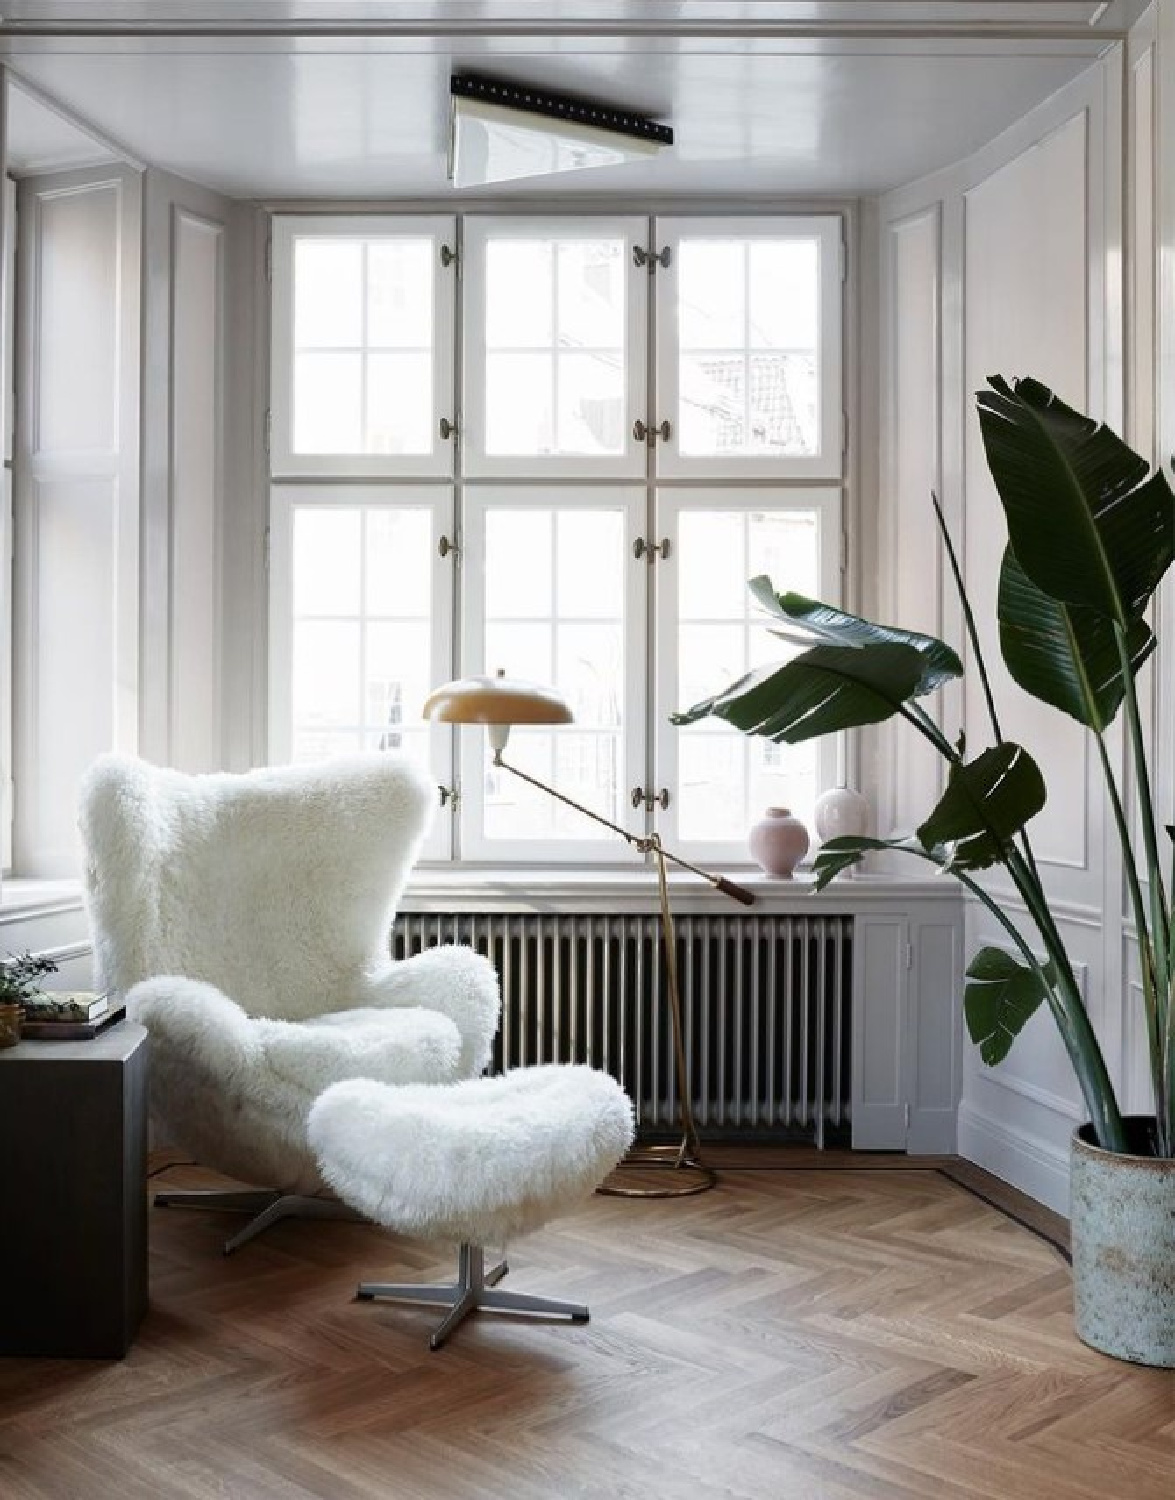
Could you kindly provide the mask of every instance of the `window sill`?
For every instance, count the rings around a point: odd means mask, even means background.
[[[34,917],[81,910],[83,906],[82,884],[78,880],[5,877],[0,885],[0,925]]]
[[[642,912],[658,910],[657,874],[650,869],[471,866],[417,867],[398,906],[403,912],[480,912],[559,913]],[[752,915],[785,912],[800,914],[852,913],[884,906],[899,909],[913,903],[960,903],[961,891],[953,881],[898,878],[868,875],[844,877],[817,893],[811,872],[802,870],[791,880],[776,879],[758,871],[736,870],[717,871],[754,894],[755,904],[748,907],[719,891],[698,876],[676,870],[669,875],[673,911]]]

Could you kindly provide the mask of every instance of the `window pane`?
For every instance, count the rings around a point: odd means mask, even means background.
[[[746,607],[746,584],[751,574],[746,553],[747,526],[744,513],[732,511],[687,511],[681,515],[679,523],[679,606],[683,619],[743,619]],[[756,555],[753,572],[764,571]]]
[[[298,453],[349,453],[359,451],[361,440],[362,355],[346,353],[299,353],[295,355],[294,376],[293,448]]]
[[[576,724],[583,727],[619,727],[622,717],[623,663],[623,645],[620,624],[565,624],[558,631],[555,678],[570,704]]]
[[[559,344],[565,348],[622,348],[624,340],[624,317],[625,265],[623,240],[563,242],[558,247],[557,269]]]
[[[433,276],[434,254],[432,241],[427,239],[371,241],[367,248],[367,340],[370,346],[431,350],[433,321]]]
[[[294,246],[294,335],[292,449],[300,454],[429,456],[434,452],[436,440],[434,401],[434,243],[431,236],[405,239],[296,239]]]
[[[625,679],[625,537],[624,512],[569,505],[565,507],[492,508],[486,514],[485,669],[554,686],[570,703],[575,723],[555,730],[514,731],[509,759],[612,820],[621,816]],[[549,797],[526,792],[492,767],[487,770],[484,836],[491,840],[578,840],[596,838],[599,826]],[[535,761],[532,768],[519,759],[522,750]]]
[[[681,244],[679,254],[679,339],[682,350],[739,349],[744,346],[746,311],[745,290],[746,266],[743,242],[688,240]]]
[[[737,838],[747,830],[746,809],[746,781],[742,740],[735,731],[702,732],[682,731],[678,750],[679,788],[677,801],[679,834],[685,840],[722,841]]]
[[[292,756],[293,762],[304,763],[336,756],[355,753],[360,747],[360,737],[355,729],[336,731],[313,729],[297,729],[294,734]]]
[[[620,350],[600,353],[560,355],[557,366],[556,427],[555,446],[559,452],[592,455],[623,453],[626,444],[623,359]]]
[[[620,512],[587,511],[560,511],[557,517],[556,584],[561,609],[567,617],[588,619],[605,618],[619,619],[623,613],[623,575],[614,564],[624,547],[624,518]]]
[[[376,353],[368,357],[366,453],[425,454],[431,451],[433,440],[432,362],[429,354],[415,353],[396,354]]]
[[[774,622],[761,611],[746,588],[747,577],[766,572],[777,590],[817,595],[819,571],[819,517],[814,510],[683,509],[679,519],[677,622],[678,665],[676,706],[686,708],[755,668],[784,662],[796,650],[770,633]],[[741,735],[714,719],[679,730],[678,830],[682,839],[742,844],[749,829],[768,806],[787,806],[811,828],[818,761],[815,743],[795,747]]]
[[[554,360],[552,354],[501,354],[489,353],[486,362],[486,452],[494,454],[535,455],[551,453],[554,448]]]
[[[367,629],[366,674],[364,701],[364,724],[381,732],[395,733],[404,724],[417,725],[422,723],[421,708],[431,688],[430,653],[430,626],[428,622],[370,623]]]
[[[626,320],[630,265],[626,259],[624,238],[551,239],[491,239],[486,243],[485,396],[484,453],[494,456],[540,457],[566,455],[615,458],[628,452]]]
[[[487,621],[506,618],[550,616],[552,605],[552,583],[551,570],[553,518],[549,509],[494,509],[486,515],[485,604]]]
[[[819,445],[817,385],[815,358],[810,355],[753,355],[750,361],[750,379],[747,445],[749,450],[762,453],[795,454],[814,454]]]
[[[366,515],[366,585],[368,610],[371,615],[428,618],[431,598],[432,530],[430,513],[424,509],[369,509]]]
[[[485,627],[485,659],[488,675],[495,675],[500,671],[507,676],[542,685],[550,684],[554,680],[552,628],[547,622],[508,623],[489,621]]]
[[[678,430],[681,452],[708,457],[740,453],[746,449],[746,360],[740,355],[695,355],[682,353],[679,374],[680,380]]]
[[[388,749],[413,745],[427,759],[428,737],[420,712],[433,682],[432,519],[426,506],[294,506],[293,751],[301,761],[363,747]]]
[[[694,457],[811,456],[820,451],[818,379],[820,280],[819,246],[815,238],[685,239],[679,245],[678,316],[679,452]]]
[[[777,592],[794,591],[814,598],[820,594],[819,573],[819,518],[815,511],[796,510],[783,512],[747,512],[749,576],[764,573],[770,577]],[[775,645],[783,644],[772,638],[766,638]]]
[[[362,343],[362,245],[355,241],[300,238],[294,243],[294,346],[297,351],[312,348],[356,348]]]
[[[294,514],[293,547],[293,606],[295,617],[314,615],[356,615],[359,609],[360,591],[360,532],[361,518],[359,510],[299,507]]]
[[[490,240],[486,248],[486,349],[550,348],[553,343],[553,246],[550,241],[512,240]]]
[[[359,627],[357,622],[313,621],[300,620],[294,626],[293,708],[295,725],[300,729],[359,725]]]
[[[750,341],[752,347],[816,353],[818,336],[819,278],[818,245],[815,240],[752,243],[749,247]]]

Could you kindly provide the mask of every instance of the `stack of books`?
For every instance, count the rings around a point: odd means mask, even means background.
[[[27,998],[22,1002],[24,1015],[21,1027],[21,1040],[78,1040],[92,1038],[125,1016],[125,1006],[114,1004],[112,992],[99,993],[84,991],[43,993]]]

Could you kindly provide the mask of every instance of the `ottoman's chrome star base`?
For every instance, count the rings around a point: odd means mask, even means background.
[[[448,1313],[430,1337],[430,1348],[434,1351],[441,1348],[455,1329],[475,1311],[569,1319],[572,1323],[586,1323],[590,1317],[587,1306],[497,1289],[497,1283],[508,1273],[505,1259],[486,1271],[483,1247],[463,1243],[459,1249],[458,1279],[455,1283],[438,1285],[361,1283],[356,1294],[359,1300],[383,1299],[449,1308]]]

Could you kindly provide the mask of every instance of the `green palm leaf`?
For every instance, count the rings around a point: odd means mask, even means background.
[[[914,695],[919,696],[934,690],[947,681],[962,676],[963,668],[957,653],[943,641],[921,633],[876,624],[795,592],[777,593],[767,575],[758,575],[747,586],[757,602],[770,613],[799,628],[809,636],[830,644],[864,647],[880,643],[904,644],[913,647],[924,658],[923,674]]]
[[[817,645],[780,667],[765,668],[744,677],[722,692],[670,717],[673,724],[688,725],[708,716],[720,717],[742,731],[792,743],[851,728],[884,721],[896,714],[914,693],[923,676],[924,658],[912,645],[884,642],[872,646],[856,647]]]
[[[987,391],[977,393],[978,414],[988,463],[1007,517],[1011,546],[1024,572],[1045,595],[1072,605],[1085,606],[1118,621],[1124,628],[1141,614],[1175,554],[1175,498],[1160,469],[1148,479],[1148,464],[1106,427],[1072,409],[1033,379],[1020,379],[1011,386],[1001,377],[992,377]]]
[[[1010,548],[1005,551],[999,586],[998,609],[1002,653],[1013,678],[1027,693],[1061,710],[1088,728],[1101,733],[1113,720],[1123,700],[1125,689],[1114,624],[1108,617],[1088,607],[1064,604],[1046,595],[1027,577]],[[1144,620],[1134,619],[1126,630],[1126,645],[1134,674],[1155,648],[1156,640]]]
[[[1045,804],[1047,794],[1041,772],[1029,754],[1016,743],[1005,742],[984,752],[972,762],[953,765],[945,792],[927,820],[917,830],[918,839],[928,851],[948,845],[950,851],[945,869],[981,869],[1003,860],[1014,836]]]
[[[1003,950],[985,946],[975,954],[966,971],[969,980],[964,993],[964,1012],[970,1037],[979,1047],[984,1063],[994,1067],[1007,1055],[1016,1037],[1046,997],[1049,985],[1055,982],[1055,970],[1050,961],[1041,972],[1031,968]]]
[[[922,846],[914,839],[881,839],[864,836],[846,835],[829,840],[822,845],[814,859],[815,891],[821,891],[838,875],[861,861],[868,853],[879,850],[892,850],[913,852],[924,858]]]

